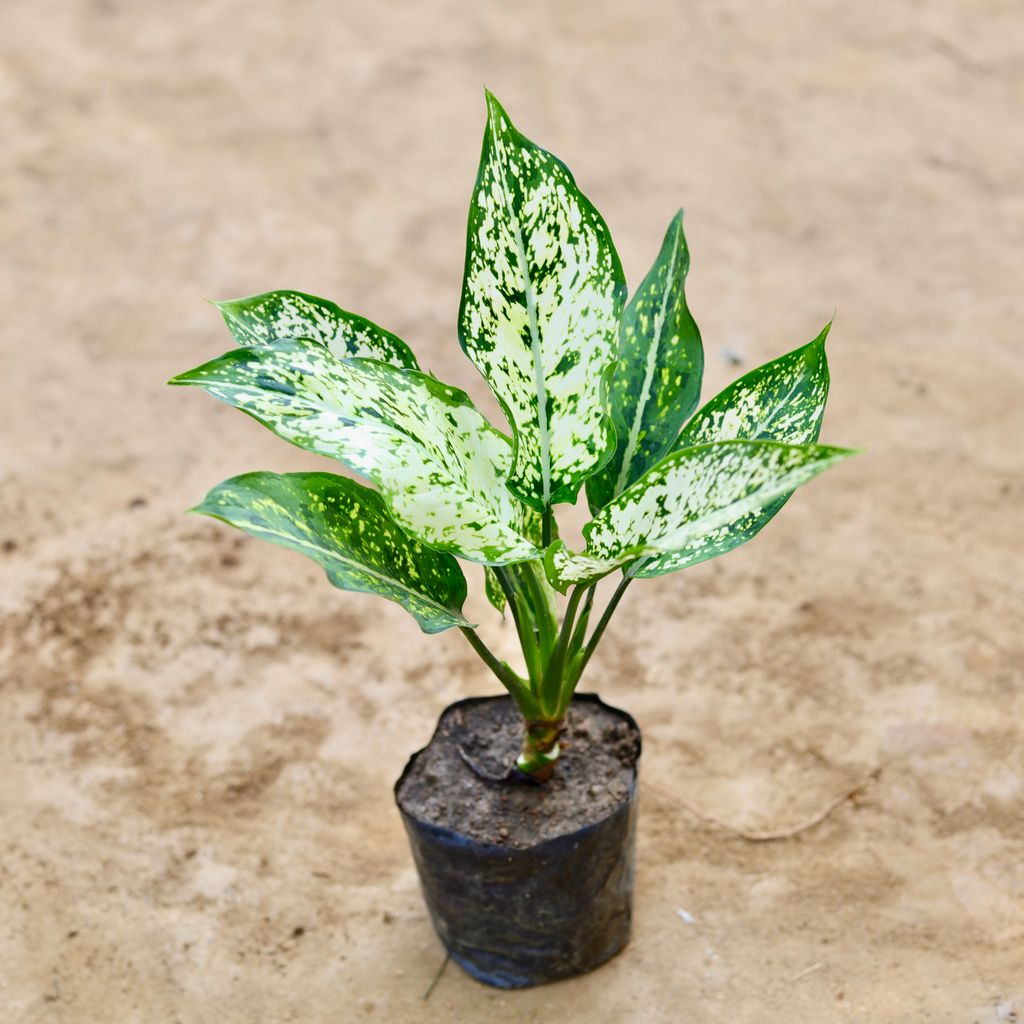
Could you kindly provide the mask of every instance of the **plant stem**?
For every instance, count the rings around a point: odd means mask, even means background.
[[[460,631],[464,634],[471,645],[480,657],[492,671],[506,689],[514,695],[517,687],[517,682],[495,656],[477,634],[475,629],[460,626]]]
[[[518,676],[506,663],[500,662],[478,635],[474,629],[466,627],[458,627],[479,656],[492,671],[516,703],[520,711],[527,720],[538,718],[541,714],[540,705],[531,691],[527,681]]]
[[[534,562],[526,562],[516,567],[525,584],[533,609],[534,621],[537,626],[543,659],[549,656],[556,640],[557,622],[552,616],[547,597],[544,592],[542,581],[538,577],[538,571]]]
[[[570,650],[575,651],[581,647],[592,607],[597,587],[597,583],[593,583],[587,588],[586,597],[583,608],[580,613],[570,644]]]
[[[495,572],[509,605],[516,628],[531,684],[531,689],[538,685],[542,672],[542,663],[538,655],[534,621],[525,622],[519,599],[520,594],[511,578],[508,567],[496,566]]]
[[[609,601],[600,619],[597,624],[585,649],[578,670],[578,675],[581,675],[598,644],[614,612],[626,589],[632,581],[632,577],[624,576]]]
[[[559,756],[559,737],[563,723],[560,719],[556,721],[542,720],[526,721],[521,752],[516,762],[516,766],[522,773],[531,777],[538,782],[546,782],[552,777],[555,764]]]
[[[550,506],[546,506],[542,513],[542,545],[545,549],[551,544],[552,524],[552,512]]]
[[[571,701],[582,672],[582,656],[581,649],[585,636],[597,588],[597,582],[587,587],[585,603],[577,618],[567,651],[567,661],[562,670],[562,678],[559,689],[558,708],[566,709]]]
[[[541,702],[547,712],[557,716],[561,709],[558,707],[565,661],[565,656],[573,630],[577,608],[585,592],[584,588],[578,586],[573,589],[568,602],[556,645],[545,671],[540,696]],[[551,707],[552,702],[555,706]]]

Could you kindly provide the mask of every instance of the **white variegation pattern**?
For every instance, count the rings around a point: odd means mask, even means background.
[[[606,375],[618,352],[617,325],[626,289],[621,267],[604,220],[578,189],[570,172],[556,157],[530,142],[516,130],[497,100],[488,93],[486,126],[480,168],[470,208],[459,328],[460,344],[490,384],[512,427],[516,449],[509,486],[521,500],[538,509],[575,499],[583,480],[607,459],[615,439],[605,404]]]
[[[237,349],[174,379],[170,383],[200,386],[220,400],[253,416],[280,436],[301,447],[336,458],[377,485],[399,524],[428,546],[482,563],[503,564],[539,556],[537,549],[518,532],[519,514],[517,504],[505,485],[511,458],[511,442],[482,417],[464,393],[418,371],[400,370],[375,360],[353,359],[340,362],[316,342],[290,341]]]
[[[561,544],[551,546],[545,562],[552,583],[563,593],[571,583],[587,583],[642,555],[676,551],[698,542],[804,483],[853,452],[846,449],[815,445],[787,445],[774,442],[732,440],[703,445],[671,453],[628,489],[607,505],[583,529],[587,547],[582,556],[572,555]]]
[[[507,598],[494,568],[490,566],[484,566],[485,596],[489,603],[500,613],[504,616],[507,603]]]
[[[403,531],[390,515],[380,495],[354,481],[324,472],[282,474],[255,472],[229,479],[214,487],[193,511],[220,519],[253,535],[301,553],[323,566],[332,584],[341,589],[375,594],[399,604],[412,614],[424,632],[435,633],[454,627],[471,627],[460,611],[466,597],[466,581],[456,560],[450,555],[427,548]]]
[[[237,343],[243,346],[260,345],[276,341],[303,338],[325,345],[336,358],[375,358],[401,368],[414,369],[419,367],[413,353],[401,339],[363,317],[343,310],[331,301],[296,291],[278,290],[244,298],[212,303],[218,308]]]
[[[829,379],[825,343],[831,327],[831,322],[810,342],[745,374],[705,404],[683,428],[673,446],[676,450],[714,441],[735,439],[772,440],[793,444],[810,443],[818,439],[829,388]]]
[[[674,447],[680,449],[714,441],[731,439],[772,440],[794,444],[815,442],[818,438],[829,389],[829,375],[824,345],[830,329],[829,323],[813,341],[746,374],[713,398],[695,414],[680,434]],[[791,494],[784,494],[763,507],[753,511],[678,550],[634,563],[627,570],[628,575],[639,578],[650,578],[678,570],[719,555],[753,538],[784,506]]]
[[[683,214],[680,210],[669,225],[656,261],[624,310],[620,330],[620,354],[610,381],[608,401],[617,436],[615,450],[609,462],[585,483],[592,512],[597,510],[639,478],[671,449],[683,424],[695,408],[699,397],[704,360],[700,333],[685,300],[685,282],[689,267],[689,253],[683,229]]]

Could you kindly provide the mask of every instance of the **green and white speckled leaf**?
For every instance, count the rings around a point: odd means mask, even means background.
[[[401,368],[418,369],[417,360],[404,341],[363,317],[343,310],[331,301],[296,291],[278,290],[244,298],[212,303],[218,308],[237,343],[243,346],[260,345],[276,341],[303,338],[325,345],[336,358],[375,358]]]
[[[564,593],[570,584],[590,582],[639,556],[677,551],[715,535],[722,551],[729,549],[728,532],[733,523],[807,481],[854,452],[847,449],[815,445],[788,445],[770,441],[729,440],[683,449],[669,454],[642,478],[607,505],[583,529],[587,550],[581,555],[571,555],[561,543],[551,546],[546,557],[546,569],[553,584]]]
[[[539,548],[543,548],[543,517],[541,513],[529,506],[517,502],[519,510],[519,532]],[[559,534],[558,524],[552,515],[550,522],[551,540],[557,539]]]
[[[747,373],[706,403],[691,419],[679,434],[673,449],[680,449],[719,440],[741,439],[752,440],[772,440],[793,444],[809,443],[817,440],[828,394],[829,376],[824,346],[832,324],[828,324],[813,341]]]
[[[609,387],[609,404],[617,436],[616,447],[611,460],[585,484],[592,512],[597,510],[637,480],[672,448],[682,426],[698,403],[704,360],[700,333],[687,305],[684,285],[689,266],[689,253],[683,230],[683,214],[680,210],[671,222],[656,261],[626,307],[620,327],[620,353]]]
[[[618,353],[617,327],[626,288],[621,266],[603,219],[577,187],[566,165],[519,134],[496,99],[488,93],[486,126],[481,161],[469,215],[465,272],[459,319],[460,344],[490,384],[513,430],[515,450],[509,486],[522,501],[540,510],[558,502],[573,502],[584,479],[600,467],[611,451],[615,440],[605,401],[607,376]]]
[[[426,547],[404,532],[392,518],[379,494],[349,479],[321,472],[282,474],[256,472],[234,477],[214,487],[193,511],[215,517],[256,536],[306,555],[324,568],[331,583],[341,589],[376,594],[404,606],[427,634],[452,628],[472,626],[460,613],[466,597],[466,581],[455,558]]]
[[[680,449],[714,441],[731,439],[772,440],[793,444],[812,443],[818,439],[829,388],[829,376],[825,347],[830,323],[813,341],[744,375],[701,408],[681,432],[674,448]],[[681,569],[719,555],[753,538],[777,513],[792,495],[788,492],[721,529],[676,551],[640,561],[630,566],[626,574],[639,578],[651,578]]]
[[[511,442],[484,419],[464,393],[418,371],[400,370],[375,360],[354,359],[339,361],[317,343],[295,340],[237,349],[173,379],[170,383],[199,385],[220,400],[244,411],[293,444],[337,459],[376,484],[397,521],[424,544],[441,551],[450,551],[476,562],[503,564],[540,556],[536,548],[518,532],[518,506],[505,484],[511,458]]]
[[[506,595],[495,571],[491,566],[484,566],[485,592],[486,599],[496,610],[504,616],[507,600]]]

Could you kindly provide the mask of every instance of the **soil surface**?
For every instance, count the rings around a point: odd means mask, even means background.
[[[443,827],[482,843],[521,848],[574,832],[607,817],[628,798],[635,782],[641,740],[636,729],[612,709],[591,701],[574,701],[566,712],[555,773],[547,783],[537,784],[509,774],[522,744],[523,719],[509,698],[500,699],[448,709],[442,716],[434,736],[402,781],[396,794],[403,809],[419,821]]]
[[[15,1024],[252,1024],[258,1022],[777,1024],[809,1022],[997,1024],[1024,1015],[1024,630],[1021,518],[1024,501],[1023,60],[1024,11],[1017,0],[900,3],[780,0],[454,2],[7,0],[0,35],[0,371],[0,1017]],[[331,468],[205,395],[162,382],[232,347],[218,314],[202,301],[288,286],[331,297],[406,338],[428,368],[500,416],[455,338],[467,208],[479,156],[487,84],[525,132],[563,157],[609,224],[632,286],[643,278],[680,204],[693,257],[687,292],[706,344],[705,396],[748,369],[811,339],[838,308],[828,347],[834,382],[822,440],[866,450],[801,490],[754,543],[690,570],[630,588],[582,684],[635,717],[644,733],[633,941],[596,974],[537,991],[492,992],[450,966],[424,1001],[444,955],[428,921],[391,786],[452,700],[501,692],[457,631],[425,638],[401,607],[332,589],[313,564],[184,511],[220,480],[243,471]],[[750,843],[689,812],[679,800],[752,830],[802,821],[880,766],[879,779],[812,829],[782,842]],[[498,655],[518,665],[514,631],[482,599],[482,575],[471,567],[469,614]],[[577,544],[583,510],[568,510],[562,532]]]

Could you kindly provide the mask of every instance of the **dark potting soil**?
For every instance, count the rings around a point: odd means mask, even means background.
[[[400,785],[397,796],[401,808],[419,821],[447,828],[476,841],[522,849],[575,831],[603,819],[628,798],[635,776],[640,747],[638,730],[609,708],[590,701],[573,701],[567,713],[560,741],[561,752],[552,778],[543,785],[516,779],[489,780],[481,776],[500,779],[514,763],[522,742],[523,720],[510,698],[501,697],[445,710],[430,745],[420,754]],[[478,770],[474,771],[459,753],[459,747]]]

